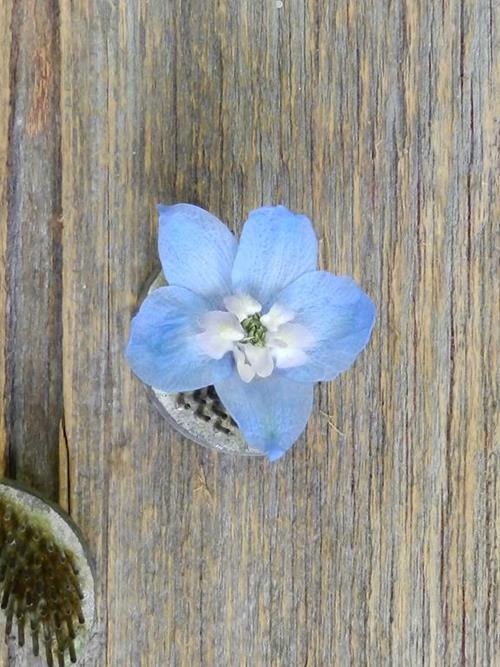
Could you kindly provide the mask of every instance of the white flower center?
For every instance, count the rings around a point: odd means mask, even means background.
[[[261,315],[262,307],[260,303],[247,294],[236,294],[224,298],[225,311],[209,311],[200,317],[199,323],[202,330],[197,336],[200,347],[210,358],[221,359],[227,352],[232,352],[239,375],[243,381],[249,382],[256,377],[269,377],[275,368],[289,368],[299,366],[307,361],[307,352],[314,344],[314,338],[304,326],[293,321],[296,315],[279,304],[274,304],[266,314]]]

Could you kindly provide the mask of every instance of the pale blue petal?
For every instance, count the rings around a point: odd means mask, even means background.
[[[317,238],[308,217],[293,213],[283,206],[258,208],[252,212],[244,226],[232,273],[234,291],[248,293],[265,306],[278,292],[302,274],[317,269]]]
[[[169,284],[185,287],[205,297],[215,306],[220,305],[223,297],[231,293],[231,272],[237,248],[237,240],[227,227],[213,215],[199,207],[188,204],[177,204],[172,206],[158,206],[159,218],[159,253],[164,274]]]
[[[284,371],[289,378],[302,382],[311,382],[323,380],[330,380],[349,367],[368,342],[375,319],[375,306],[365,292],[358,287],[351,277],[339,277],[327,272],[317,271],[303,275],[282,291],[275,300],[297,315],[293,321],[304,325],[314,337],[315,341],[314,347],[307,352],[309,359],[304,365]]]
[[[201,297],[184,288],[175,286],[167,286],[156,290],[146,298],[137,314],[132,320],[130,336],[126,352],[127,359],[132,369],[143,382],[165,392],[175,392],[192,390],[213,384],[230,374],[233,368],[232,356],[228,354],[220,360],[211,359],[201,350],[196,340],[196,335],[199,331],[198,318],[209,309],[207,302]]]
[[[253,380],[249,383],[243,382],[235,371],[229,377],[216,383],[215,388],[221,400],[238,425],[248,443],[264,452],[271,461],[282,456],[294,443],[304,431],[312,409],[313,397],[313,385],[291,381],[279,372],[273,373],[269,378]]]

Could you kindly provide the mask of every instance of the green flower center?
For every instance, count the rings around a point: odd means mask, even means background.
[[[253,345],[264,347],[267,331],[266,327],[262,324],[260,314],[255,313],[241,322],[241,325],[247,335],[245,341]]]

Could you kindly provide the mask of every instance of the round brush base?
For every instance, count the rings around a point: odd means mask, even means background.
[[[72,618],[74,633],[72,650],[64,649],[64,654],[58,654],[59,641],[51,631],[46,639],[47,628],[51,623],[41,620],[38,633],[39,657],[35,657],[33,645],[30,639],[33,628],[28,624],[21,633],[18,622],[19,609],[14,610],[14,614],[8,612],[13,601],[6,604],[5,615],[6,620],[5,631],[16,642],[16,654],[23,664],[36,665],[64,665],[77,664],[87,651],[95,619],[95,583],[89,555],[79,530],[69,517],[59,507],[18,483],[10,480],[1,480],[0,485],[0,500],[2,515],[5,523],[6,512],[15,512],[18,517],[24,517],[26,524],[13,523],[12,536],[2,536],[12,540],[11,556],[21,563],[26,556],[25,568],[45,568],[43,576],[39,575],[40,586],[46,586],[49,579],[54,582],[51,588],[43,588],[44,592],[31,591],[25,600],[26,605],[30,594],[35,600],[40,595],[55,595],[57,577],[62,577],[62,568],[47,572],[54,564],[49,559],[31,562],[22,548],[29,549],[25,544],[30,544],[32,556],[34,549],[33,544],[40,544],[49,539],[53,547],[47,546],[47,553],[53,553],[55,544],[71,561],[71,567],[78,580],[81,616],[79,624]],[[58,611],[61,620],[54,622],[56,627],[62,628],[67,621],[68,598],[63,598]],[[13,578],[9,588],[11,592],[22,588],[24,580]],[[47,604],[42,597],[36,608],[43,620],[43,606]],[[17,546],[19,553],[15,553],[18,535],[25,535],[24,540],[32,540]],[[50,657],[47,657],[46,641],[50,644]],[[20,570],[16,576],[27,578]],[[15,618],[9,622],[9,615]],[[5,553],[5,542],[2,547]],[[4,583],[4,598],[6,593]]]

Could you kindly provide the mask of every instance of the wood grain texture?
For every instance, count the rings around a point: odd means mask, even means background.
[[[10,30],[4,30],[4,38],[0,43],[0,203],[0,317],[2,337],[2,343],[5,339],[7,303],[7,255],[6,251],[7,243],[8,213],[8,163],[10,102],[10,70],[9,66],[12,34]],[[7,351],[5,343],[0,345],[0,393],[2,400],[0,420],[0,458],[2,470],[6,469],[8,441],[6,418],[6,360],[5,356]],[[10,25],[12,6],[12,2],[1,2],[0,7],[0,25],[5,26]]]
[[[58,72],[59,102],[35,113],[36,123],[56,129],[46,162],[8,159],[29,141],[27,116],[16,133],[16,100],[31,99],[36,87],[29,75],[13,76],[12,52],[23,52],[20,29],[7,29],[0,64],[0,169],[3,271],[0,310],[5,333],[0,358],[0,387],[4,393],[2,441],[13,455],[39,421],[22,407],[49,396],[61,397],[61,448],[69,457],[69,496],[72,515],[89,540],[98,568],[99,622],[85,667],[171,666],[498,665],[498,450],[495,441],[498,358],[498,294],[494,231],[499,218],[497,153],[498,17],[490,0],[338,1],[231,2],[188,0],[95,1],[42,4],[53,17],[49,72]],[[320,239],[322,267],[355,277],[378,303],[378,318],[372,342],[354,366],[335,383],[318,387],[316,407],[305,436],[277,465],[214,454],[176,436],[158,416],[122,358],[130,320],[142,287],[157,259],[155,202],[190,201],[210,209],[238,232],[249,210],[263,203],[284,203],[311,216]],[[59,348],[47,343],[47,306],[39,306],[40,293],[27,278],[16,292],[11,276],[22,275],[31,260],[37,267],[60,266],[43,290],[45,300],[55,296],[61,319]],[[41,215],[6,215],[15,205],[9,184],[14,178],[23,186],[42,178],[53,189],[37,191]],[[12,393],[12,358],[34,364],[42,350],[55,375],[32,387],[23,373]],[[15,26],[24,3],[1,0],[1,25]],[[8,304],[15,303],[17,320],[30,313],[31,333],[15,338]],[[60,426],[58,417],[46,424],[57,441]],[[50,222],[61,206],[62,229]],[[21,664],[11,647],[8,664]],[[29,73],[27,50],[19,66]],[[33,17],[28,9],[21,31]],[[12,244],[17,229],[24,241]]]
[[[9,63],[11,88],[7,156],[6,201],[7,223],[5,276],[7,303],[4,350],[6,355],[5,390],[5,418],[9,447],[8,474],[35,487],[52,499],[58,499],[58,477],[54,473],[58,468],[59,424],[62,417],[61,351],[61,223],[59,47],[56,3],[31,1],[13,3],[10,25],[11,43]]]

